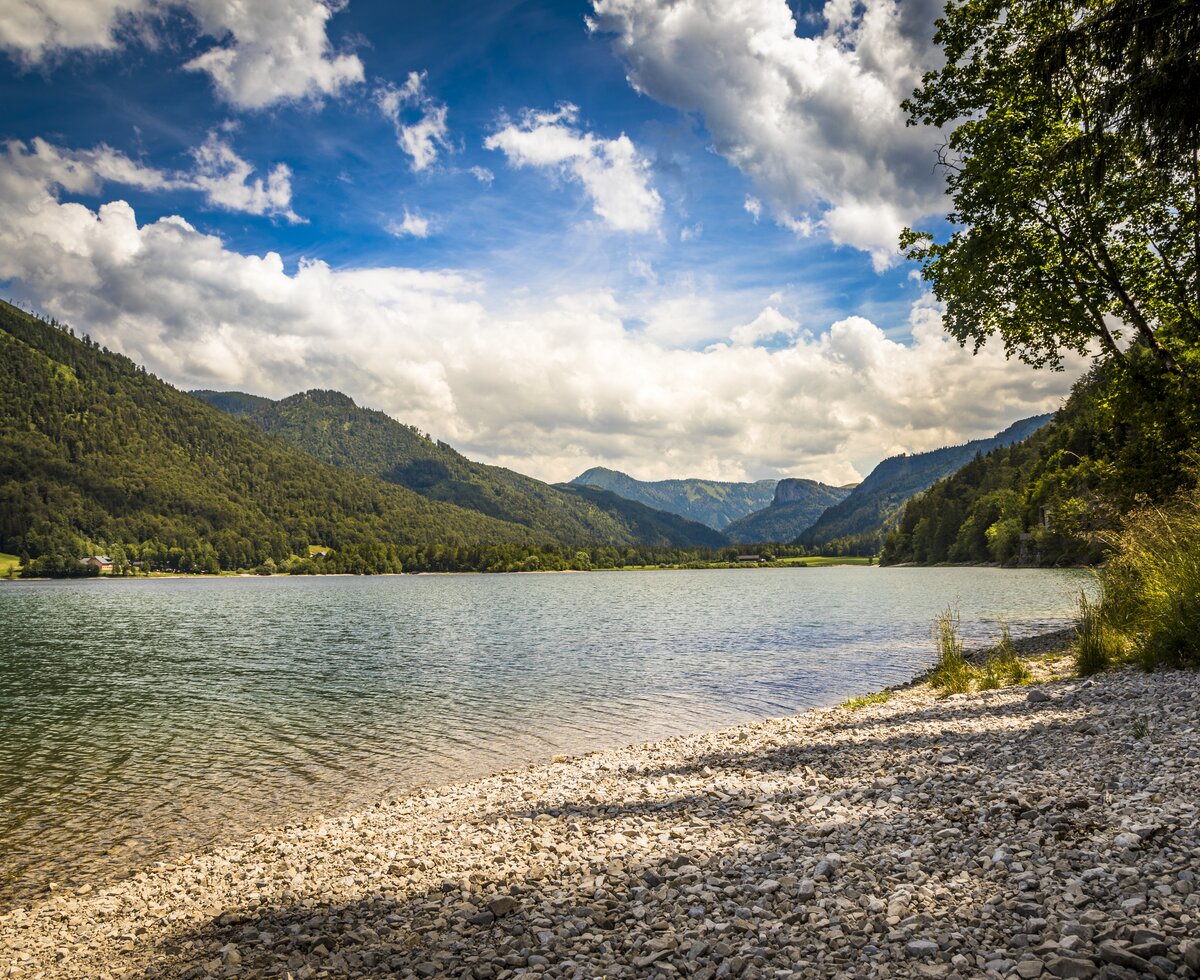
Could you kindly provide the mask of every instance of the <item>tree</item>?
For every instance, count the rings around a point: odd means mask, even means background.
[[[1061,367],[1064,351],[1086,352],[1098,341],[1103,356],[1124,365],[1139,386],[1190,394],[1200,368],[1200,159],[1197,155],[1197,126],[1164,140],[1155,138],[1164,117],[1194,111],[1194,91],[1186,92],[1187,110],[1156,103],[1157,85],[1145,80],[1169,61],[1173,71],[1195,78],[1200,51],[1195,30],[1180,44],[1133,43],[1128,11],[1155,7],[1163,17],[1197,20],[1193,0],[967,0],[949,3],[934,38],[944,49],[946,66],[929,74],[905,105],[910,125],[925,124],[950,132],[939,156],[953,204],[947,218],[954,228],[947,241],[939,244],[931,233],[905,229],[900,243],[946,306],[946,328],[961,343],[980,347],[991,335],[1001,337],[1007,352],[1035,366]]]

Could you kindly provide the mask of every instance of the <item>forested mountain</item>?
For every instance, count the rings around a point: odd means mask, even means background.
[[[5,304],[0,304],[0,391],[4,423],[0,430],[0,551],[73,562],[97,543],[132,547],[148,562],[198,568],[244,568],[306,552],[310,542],[367,555],[376,571],[399,564],[399,546],[464,548],[504,543],[531,548],[540,536],[522,526],[505,522],[326,464],[165,384],[128,359]]]
[[[556,487],[562,492],[591,504],[617,517],[633,532],[641,544],[687,548],[720,548],[731,543],[727,535],[704,524],[624,498],[612,492],[592,486],[580,486],[572,484],[560,484]]]
[[[874,554],[880,549],[889,526],[894,524],[905,501],[957,470],[978,455],[1021,441],[1046,424],[1052,416],[1045,414],[1018,421],[995,436],[919,454],[895,456],[884,460],[843,500],[828,509],[813,526],[799,536],[798,544],[827,553]]]
[[[674,479],[659,481],[641,481],[620,472],[602,467],[593,467],[572,480],[573,485],[598,487],[628,499],[705,524],[721,531],[731,522],[768,506],[774,498],[776,480],[762,480],[751,483],[726,482],[697,479]]]
[[[1120,517],[1141,502],[1159,503],[1190,482],[1188,457],[1198,449],[1195,431],[1158,406],[1146,407],[1113,378],[1119,368],[1112,364],[1094,371],[1080,382],[1053,421],[1023,441],[971,461],[906,504],[897,526],[887,537],[880,560],[887,563],[987,562],[1043,564],[1072,564],[1098,561],[1104,550],[1104,534],[1117,528]]]
[[[730,523],[725,529],[726,535],[735,542],[790,542],[816,522],[827,509],[845,499],[851,492],[851,487],[833,487],[813,480],[788,478],[778,481],[772,503],[766,508]]]
[[[645,544],[665,547],[720,546],[728,542],[703,526],[668,515],[629,508],[627,502],[613,495],[588,495],[569,492],[507,469],[471,461],[444,442],[437,441],[384,413],[358,406],[349,396],[337,391],[311,390],[276,401],[239,392],[194,391],[194,395],[285,440],[325,462],[406,487],[430,499],[448,502],[495,518],[521,524],[568,546],[595,544],[624,546]]]

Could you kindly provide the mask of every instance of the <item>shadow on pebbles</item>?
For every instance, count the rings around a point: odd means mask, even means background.
[[[390,976],[504,978],[533,972],[558,977],[1200,977],[1200,705],[1196,674],[1122,672],[937,700],[925,685],[896,692],[888,702],[852,710],[837,708],[566,760],[427,791],[348,815],[297,824],[102,887],[57,895],[0,915],[0,975],[20,977]]]

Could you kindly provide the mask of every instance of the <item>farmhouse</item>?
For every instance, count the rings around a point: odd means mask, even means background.
[[[111,558],[107,556],[94,555],[81,560],[81,564],[96,568],[101,572],[111,572],[113,568],[113,562]]]

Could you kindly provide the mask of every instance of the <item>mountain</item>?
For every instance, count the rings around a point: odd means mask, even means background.
[[[1042,427],[1053,417],[1050,413],[1017,421],[995,436],[919,454],[895,456],[884,460],[843,500],[828,509],[817,522],[799,536],[798,542],[810,549],[843,553],[874,554],[879,550],[888,527],[894,524],[903,505],[908,499],[959,469],[976,457],[1021,441]]]
[[[731,543],[727,535],[704,524],[624,498],[615,493],[592,486],[580,486],[572,484],[560,484],[556,487],[562,492],[586,501],[617,517],[635,533],[640,543],[661,547],[668,546],[682,548],[719,548]]]
[[[4,423],[0,430],[0,551],[73,562],[95,544],[135,546],[152,561],[205,567],[244,568],[306,552],[310,542],[361,552],[368,571],[395,568],[398,546],[464,548],[504,544],[533,548],[537,537],[529,528],[421,496],[410,490],[331,466],[158,380],[133,361],[0,302],[0,402]]]
[[[1165,402],[1149,403],[1130,391],[1118,365],[1100,365],[1079,381],[1053,421],[1024,440],[973,460],[906,504],[881,553],[881,563],[995,562],[1003,564],[1090,564],[1100,560],[1122,524],[1124,514],[1152,505],[1169,509],[1171,495],[1196,482],[1195,459],[1200,446],[1196,425],[1171,414]]]
[[[720,546],[728,542],[705,527],[664,514],[654,515],[626,507],[626,502],[613,495],[592,496],[570,492],[504,468],[473,462],[451,447],[381,412],[359,406],[348,396],[338,391],[310,390],[277,401],[243,393],[200,390],[191,394],[284,440],[327,463],[409,488],[429,499],[451,503],[497,519],[525,526],[545,537],[569,545],[651,545],[659,547]]]
[[[651,482],[638,480],[623,473],[601,467],[596,467],[586,471],[570,482],[577,486],[591,486],[610,491],[622,497],[705,524],[717,530],[722,530],[731,522],[768,506],[774,498],[776,480],[763,480],[752,483],[739,483],[692,479],[675,479]]]
[[[827,509],[845,499],[853,490],[849,487],[833,487],[813,480],[788,478],[778,481],[772,503],[766,508],[732,522],[724,529],[726,535],[736,543],[791,541],[816,522]]]

